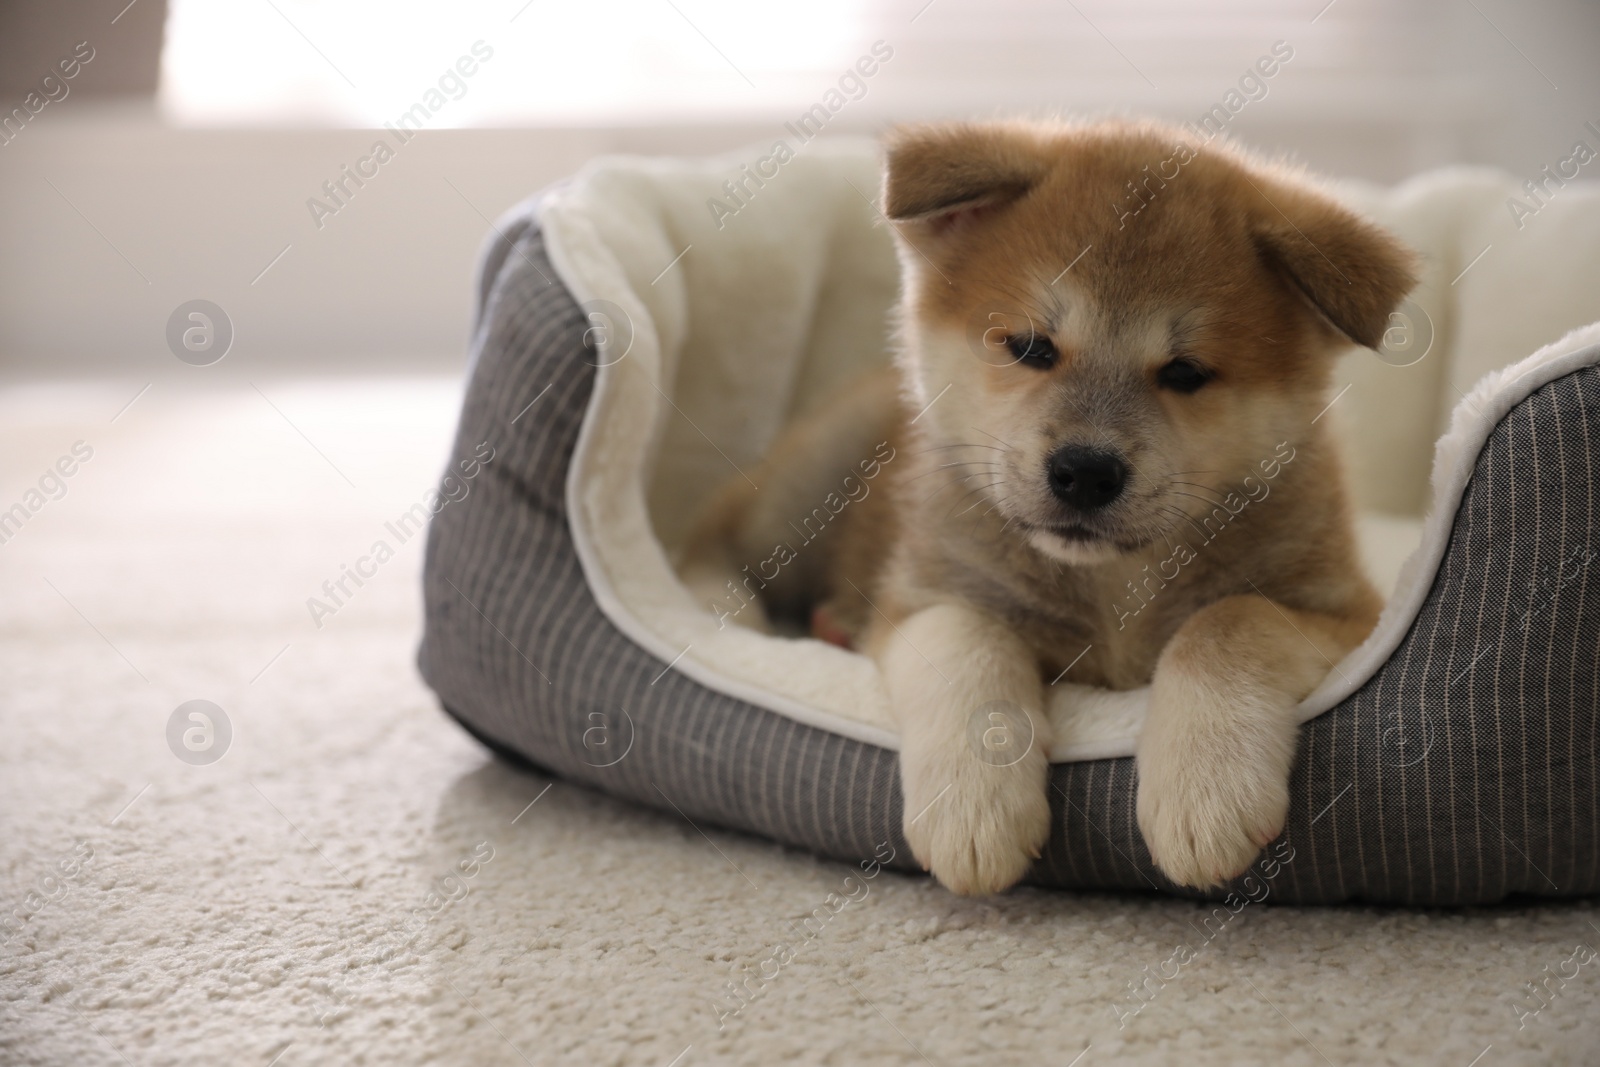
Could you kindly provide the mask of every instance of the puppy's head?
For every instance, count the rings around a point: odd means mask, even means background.
[[[1040,550],[1068,562],[1094,562],[1143,547],[1211,509],[1285,442],[1304,442],[1324,404],[1333,355],[1350,343],[1376,346],[1396,305],[1415,282],[1413,256],[1393,238],[1293,175],[1159,126],[1115,123],[1076,127],[1021,124],[947,125],[901,129],[889,141],[884,211],[894,224],[904,272],[901,367],[920,425],[989,498],[993,509]]]

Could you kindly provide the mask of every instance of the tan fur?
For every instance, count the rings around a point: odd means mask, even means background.
[[[1093,126],[1004,124],[916,127],[889,140],[885,212],[895,223],[905,277],[897,358],[901,397],[864,419],[859,404],[832,407],[780,443],[756,481],[803,482],[785,470],[837,471],[879,434],[898,450],[882,489],[842,521],[796,602],[819,603],[882,667],[901,732],[906,834],[918,858],[955,892],[998,892],[1021,877],[1049,834],[1044,689],[1071,666],[1069,681],[1122,689],[1152,684],[1152,709],[1138,743],[1139,822],[1154,859],[1176,883],[1209,887],[1239,874],[1282,828],[1297,733],[1292,709],[1375,624],[1381,601],[1360,572],[1341,468],[1323,420],[1333,355],[1351,340],[1372,345],[1416,275],[1409,251],[1284,168],[1269,166],[1159,126],[1116,123]],[[1117,451],[1131,471],[1122,498],[1087,520],[1065,515],[1044,478],[1050,452],[1067,443]],[[750,534],[811,498],[734,490],[696,536],[694,552],[743,559],[766,538]],[[1032,746],[1022,759],[999,766],[973,747],[972,717],[1000,700],[1031,722]],[[1189,395],[1159,386],[1156,373],[1177,354],[1203,364],[1216,378]],[[1060,355],[1049,369],[1018,364],[1005,339],[1048,336]]]

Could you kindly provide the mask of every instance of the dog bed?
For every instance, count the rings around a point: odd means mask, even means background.
[[[426,621],[418,665],[447,711],[496,752],[693,822],[748,831],[836,858],[915,869],[903,837],[895,738],[881,681],[870,660],[817,640],[771,636],[719,622],[677,579],[670,561],[697,509],[720,483],[750,470],[780,427],[863,368],[882,362],[898,279],[890,238],[876,205],[880,161],[872,144],[836,141],[699,162],[603,159],[497,223],[481,263],[470,375],[451,470],[491,453],[466,495],[446,491],[430,528],[424,582]],[[1378,353],[1356,349],[1340,364],[1340,390],[1327,413],[1345,437],[1370,568],[1391,593],[1378,629],[1306,700],[1288,824],[1271,860],[1230,888],[1286,902],[1490,903],[1511,894],[1570,897],[1600,888],[1600,567],[1600,322],[1600,224],[1600,190],[1572,182],[1530,218],[1506,209],[1523,192],[1508,175],[1452,169],[1388,189],[1345,183],[1334,191],[1424,252],[1425,276]],[[1147,692],[1109,693],[1061,682],[1051,687],[1053,836],[1027,880],[1041,886],[1185,893],[1153,866],[1136,825],[1133,747]]]

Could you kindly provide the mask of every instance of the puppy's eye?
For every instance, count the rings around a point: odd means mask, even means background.
[[[1215,376],[1211,371],[1191,360],[1184,357],[1177,357],[1161,367],[1157,374],[1158,384],[1162,387],[1183,394],[1191,394],[1197,391]]]
[[[1034,333],[1025,336],[1012,336],[1007,339],[1006,345],[1018,363],[1039,369],[1046,369],[1054,365],[1058,353],[1051,340],[1046,336]]]

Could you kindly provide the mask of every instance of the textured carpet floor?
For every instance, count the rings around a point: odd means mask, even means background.
[[[1470,1065],[1600,1063],[1600,960],[1578,969],[1534,1016],[1527,984],[1561,971],[1579,944],[1600,946],[1600,913],[1591,903],[1525,904],[1464,912],[1248,907],[1209,941],[1198,925],[1209,909],[1168,899],[1019,891],[988,901],[957,900],[923,879],[887,874],[846,884],[853,868],[623,804],[496,763],[440,713],[414,673],[421,538],[399,545],[384,526],[424,494],[442,462],[458,393],[445,382],[265,383],[199,392],[162,381],[119,414],[141,384],[0,391],[0,509],[11,505],[81,439],[94,453],[0,550],[0,1064],[678,1064],[1412,1064]],[[190,699],[215,701],[233,729],[225,756],[208,766],[181,762],[167,743],[168,717]],[[304,602],[382,538],[398,551],[318,629]],[[795,926],[837,893],[856,896],[808,938]],[[1185,944],[1198,953],[1168,982],[1150,981]]]

